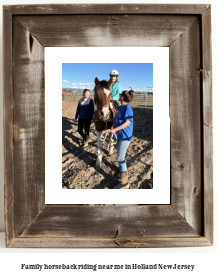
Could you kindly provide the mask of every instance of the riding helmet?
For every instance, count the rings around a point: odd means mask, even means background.
[[[113,70],[110,72],[110,76],[117,76],[117,78],[119,74],[117,70]]]

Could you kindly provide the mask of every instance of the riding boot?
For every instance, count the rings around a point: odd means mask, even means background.
[[[85,141],[85,134],[83,134],[82,137],[82,141],[81,145],[83,148]]]
[[[129,188],[128,179],[128,172],[124,172],[122,173],[121,174],[121,183],[114,187],[114,189],[127,189]]]
[[[88,145],[88,143],[89,135],[84,134],[83,137],[82,145],[83,147],[87,147]]]
[[[88,145],[89,135],[85,134],[85,143],[87,143]]]

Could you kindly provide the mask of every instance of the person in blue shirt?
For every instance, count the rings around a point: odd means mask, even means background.
[[[111,101],[114,105],[116,109],[118,109],[116,108],[120,105],[119,98],[119,97],[121,93],[121,85],[119,83],[118,76],[119,74],[117,70],[112,70],[110,73],[110,79],[111,83],[110,87],[111,95]]]
[[[83,92],[83,98],[80,99],[78,103],[75,117],[74,121],[77,121],[78,116],[79,117],[78,124],[78,131],[79,133],[82,137],[82,146],[84,146],[84,147],[88,145],[89,135],[90,126],[93,119],[94,113],[94,103],[92,99],[90,97],[90,91],[87,89],[86,88]],[[84,128],[85,132],[83,130]]]
[[[132,139],[133,129],[133,110],[131,106],[129,104],[133,99],[135,94],[133,90],[129,90],[131,91],[123,91],[119,99],[121,106],[118,107],[117,112],[115,116],[113,128],[110,132],[113,134],[116,133],[118,141],[116,146],[117,150],[117,158],[119,165],[120,174],[119,174],[121,181],[122,182],[113,189],[126,189],[129,187],[128,180],[128,174],[127,167],[125,159],[125,156],[129,145]]]

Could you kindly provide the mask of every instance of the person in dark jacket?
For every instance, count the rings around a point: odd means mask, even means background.
[[[90,91],[87,89],[86,88],[83,92],[83,98],[80,99],[78,103],[75,117],[74,121],[77,121],[78,118],[78,130],[79,133],[82,137],[82,146],[86,146],[88,145],[89,135],[90,126],[93,119],[94,111],[94,103],[92,99],[90,97]],[[84,132],[83,130],[84,128]]]

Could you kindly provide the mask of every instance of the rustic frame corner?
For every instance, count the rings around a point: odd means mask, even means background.
[[[211,5],[168,5],[130,4],[54,5],[3,6],[3,33],[4,99],[5,208],[6,247],[87,247],[152,247],[211,246],[213,242],[213,177],[212,92],[211,22]],[[170,50],[170,107],[171,129],[171,205],[100,206],[74,205],[45,205],[44,188],[45,162],[44,93],[44,47],[49,46],[126,46],[126,42],[138,46],[168,46]],[[98,33],[101,28],[117,28],[109,40],[100,38]],[[84,40],[89,26],[95,31],[89,33],[89,40]]]

